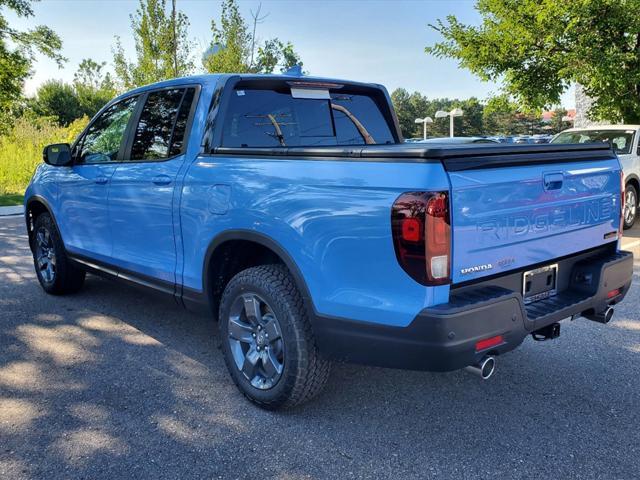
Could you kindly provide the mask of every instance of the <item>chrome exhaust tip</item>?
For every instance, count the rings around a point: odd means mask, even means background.
[[[613,316],[614,312],[614,308],[612,307],[608,307],[604,313],[604,319],[603,323],[605,323],[605,324],[610,322]]]
[[[476,364],[465,367],[465,370],[476,375],[480,376],[483,380],[487,380],[491,377],[495,370],[496,365],[496,361],[495,357],[487,356],[482,359],[481,361]]]
[[[613,316],[614,312],[614,308],[610,306],[602,312],[591,314],[584,315],[584,317],[590,320],[595,321],[599,323],[606,324],[610,322]]]

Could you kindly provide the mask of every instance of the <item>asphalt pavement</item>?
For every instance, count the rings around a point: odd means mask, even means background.
[[[285,413],[264,412],[245,401],[228,376],[217,344],[213,321],[185,312],[168,300],[89,275],[83,292],[67,297],[46,296],[36,282],[21,216],[0,218],[0,479],[220,479],[431,478],[632,479],[640,477],[640,261],[636,260],[633,286],[626,300],[617,307],[613,322],[606,326],[582,319],[563,322],[561,338],[540,344],[528,338],[521,348],[498,359],[497,373],[486,383],[465,372],[438,374],[335,364],[326,392],[309,404]],[[628,242],[640,256],[640,231],[636,229]]]

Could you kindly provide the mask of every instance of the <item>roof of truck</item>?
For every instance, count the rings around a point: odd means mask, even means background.
[[[269,79],[286,81],[335,83],[342,84],[357,85],[375,87],[382,86],[373,82],[369,83],[335,78],[308,76],[298,76],[283,74],[243,74],[223,73],[221,74],[205,74],[176,78],[150,84],[133,89],[126,92],[119,97],[131,95],[133,93],[141,93],[150,90],[159,88],[170,87],[175,85],[196,84],[215,82],[222,77],[240,77],[244,80],[256,79],[257,80],[269,80]]]

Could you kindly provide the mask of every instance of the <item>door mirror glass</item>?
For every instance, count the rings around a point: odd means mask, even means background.
[[[47,164],[54,166],[65,166],[70,164],[72,159],[70,145],[65,143],[59,144],[54,144],[46,146],[43,151],[43,161]]]

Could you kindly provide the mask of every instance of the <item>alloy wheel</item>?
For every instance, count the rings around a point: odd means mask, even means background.
[[[235,299],[230,310],[228,321],[228,340],[235,365],[253,387],[262,390],[267,390],[276,385],[282,375],[284,367],[285,354],[280,325],[274,311],[263,298],[253,293],[244,293]]]
[[[635,191],[632,189],[628,189],[625,194],[624,217],[625,222],[628,226],[632,223],[635,218],[637,209],[637,200]]]
[[[46,283],[51,283],[55,281],[56,271],[56,263],[57,261],[52,237],[49,231],[45,227],[41,227],[36,233],[36,264],[42,278]]]

